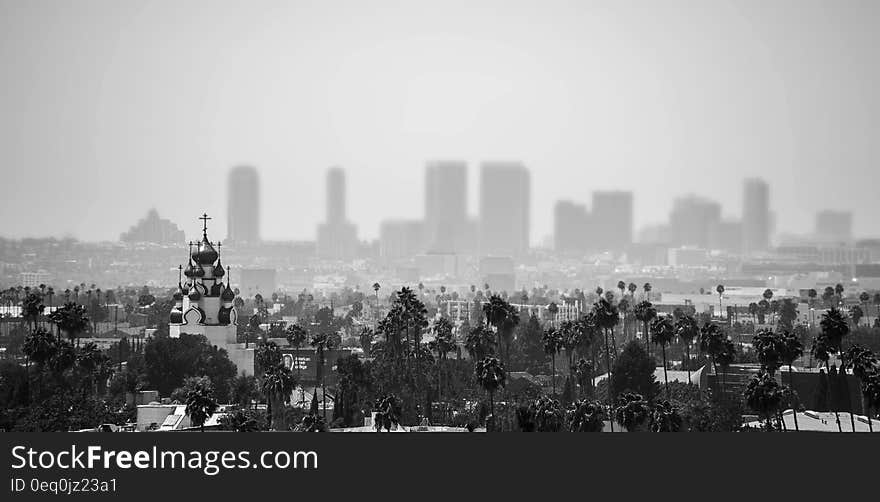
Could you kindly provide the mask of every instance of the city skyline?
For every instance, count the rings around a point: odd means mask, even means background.
[[[322,205],[322,191],[298,189],[319,186],[324,167],[337,164],[348,169],[349,209],[363,237],[376,238],[383,218],[406,219],[421,213],[422,174],[425,159],[461,159],[472,166],[489,159],[517,159],[532,172],[532,245],[551,234],[553,205],[559,199],[586,201],[593,190],[633,190],[635,228],[664,221],[675,196],[695,192],[723,204],[726,218],[742,214],[741,192],[729,188],[744,177],[761,176],[773,187],[777,228],[803,234],[811,230],[816,209],[853,211],[855,237],[880,235],[875,218],[878,202],[870,183],[857,183],[876,167],[877,74],[872,48],[880,44],[872,23],[879,11],[874,2],[836,10],[826,3],[711,2],[696,10],[673,2],[662,7],[505,1],[501,20],[490,7],[347,3],[344,9],[295,3],[248,9],[217,1],[208,10],[194,2],[169,13],[167,4],[130,5],[98,1],[40,10],[40,2],[2,3],[0,60],[13,76],[0,100],[5,185],[26,188],[8,191],[0,203],[4,215],[30,205],[33,219],[10,219],[0,231],[6,237],[69,235],[88,241],[113,239],[152,207],[182,224],[183,214],[225,214],[225,172],[241,162],[258,167],[264,180],[260,235],[268,240],[313,239],[316,209]],[[34,202],[38,200],[72,200],[63,212]],[[184,188],[197,180],[209,197],[186,196]],[[476,216],[477,190],[469,191],[469,216]],[[469,186],[477,187],[478,173],[470,171]],[[382,181],[382,197],[374,196],[376,180]],[[40,32],[41,44],[29,43]]]

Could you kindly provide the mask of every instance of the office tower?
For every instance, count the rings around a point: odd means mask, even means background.
[[[425,225],[427,252],[432,253],[461,253],[465,244],[463,240],[466,232],[467,216],[467,163],[456,161],[438,161],[427,164],[425,174]]]
[[[384,260],[406,259],[411,258],[420,253],[424,247],[424,223],[417,220],[387,220],[380,223],[379,256]]]
[[[743,216],[742,220],[743,230],[743,250],[747,255],[769,249],[771,222],[769,204],[769,188],[766,182],[759,178],[745,179],[744,188]]]
[[[846,211],[824,210],[816,213],[815,224],[815,239],[825,242],[846,243],[852,241],[852,234],[853,216],[851,212]]]
[[[585,253],[589,248],[588,240],[589,214],[585,206],[566,200],[561,200],[556,203],[554,210],[554,248],[557,253]]]
[[[721,223],[721,207],[719,203],[693,195],[689,195],[675,199],[670,217],[670,244],[674,246],[685,246],[705,248],[710,247],[710,235],[714,228]]]
[[[633,193],[626,191],[598,191],[593,193],[591,217],[591,248],[602,251],[620,252],[632,243],[633,227]]]
[[[711,228],[709,234],[709,248],[715,250],[720,250],[725,252],[738,254],[742,253],[743,242],[742,233],[742,222],[734,220],[722,220]]]
[[[347,221],[345,211],[345,200],[346,196],[345,183],[345,173],[343,169],[338,167],[334,167],[327,170],[326,179],[326,218],[325,223],[319,225],[317,231],[317,253],[320,258],[336,260],[347,260],[355,257],[358,245],[355,225]]]
[[[345,173],[343,169],[338,167],[334,167],[327,170],[326,177],[326,222],[330,224],[336,224],[344,222],[346,217],[346,200],[345,196],[346,192]]]
[[[481,165],[480,182],[480,253],[485,256],[501,256],[520,257],[528,251],[529,245],[530,213],[530,176],[526,166],[517,162],[486,162]]]
[[[256,168],[249,166],[237,166],[230,171],[228,181],[228,194],[227,239],[238,244],[259,242],[259,178]]]

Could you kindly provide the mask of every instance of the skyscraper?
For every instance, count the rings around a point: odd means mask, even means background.
[[[463,239],[466,233],[467,217],[467,164],[459,161],[438,161],[427,164],[425,174],[425,224],[427,251],[431,253],[461,253],[464,246]]]
[[[747,254],[763,251],[769,248],[771,226],[769,204],[769,188],[766,182],[758,178],[744,180],[744,194],[742,226],[743,240],[743,251]]]
[[[584,252],[589,249],[589,229],[590,215],[585,206],[566,200],[561,200],[556,203],[554,210],[554,250],[560,253],[575,253]]]
[[[319,225],[317,231],[317,253],[319,257],[327,259],[343,260],[355,257],[358,245],[356,227],[347,221],[345,210],[345,200],[346,196],[345,183],[345,173],[343,169],[338,167],[333,167],[327,170],[326,181],[326,216],[325,223]]]
[[[344,222],[346,217],[346,190],[345,173],[343,169],[338,167],[333,167],[327,170],[326,177],[326,222],[330,224],[336,224]]]
[[[693,195],[689,195],[675,199],[670,217],[670,244],[677,246],[690,246],[702,248],[708,248],[710,244],[710,237],[715,228],[721,223],[721,207],[719,203]]]
[[[530,176],[526,167],[520,162],[486,162],[481,165],[480,182],[480,254],[485,255],[518,257],[526,253],[529,247],[530,215]]]
[[[598,250],[620,252],[632,243],[633,235],[633,193],[628,191],[595,191],[592,196],[591,237],[592,243],[590,247]]]
[[[259,222],[259,178],[256,168],[249,166],[237,166],[230,171],[228,180],[227,223],[228,227],[227,240],[237,243],[256,243],[260,241]]]

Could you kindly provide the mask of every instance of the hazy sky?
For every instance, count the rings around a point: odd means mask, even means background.
[[[771,204],[782,230],[811,231],[815,209],[854,209],[857,235],[879,235],[877,182],[880,153],[880,2],[876,1],[520,1],[191,1],[0,0],[0,143],[2,236],[68,234],[84,239],[115,239],[152,206],[195,235],[200,212],[213,213],[217,238],[225,234],[226,174],[234,163],[252,163],[262,172],[262,235],[270,239],[313,238],[316,224],[323,219],[324,168],[338,164],[348,169],[349,212],[366,238],[376,236],[381,218],[422,217],[424,161],[431,159],[465,159],[471,164],[470,211],[476,210],[478,161],[521,159],[532,171],[532,240],[537,242],[552,231],[552,205],[558,197],[587,201],[592,189],[634,189],[636,226],[666,220],[674,196],[695,191],[721,201],[727,216],[740,216],[742,178],[761,175],[771,183]]]

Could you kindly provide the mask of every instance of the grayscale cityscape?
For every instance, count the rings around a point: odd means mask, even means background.
[[[878,194],[880,4],[868,2],[700,2],[489,2],[413,5],[351,1],[335,7],[307,2],[183,2],[179,8],[163,2],[18,2],[0,1],[0,59],[9,86],[0,98],[0,146],[4,191],[0,232],[0,429],[5,431],[586,432],[880,432],[880,198]]]

